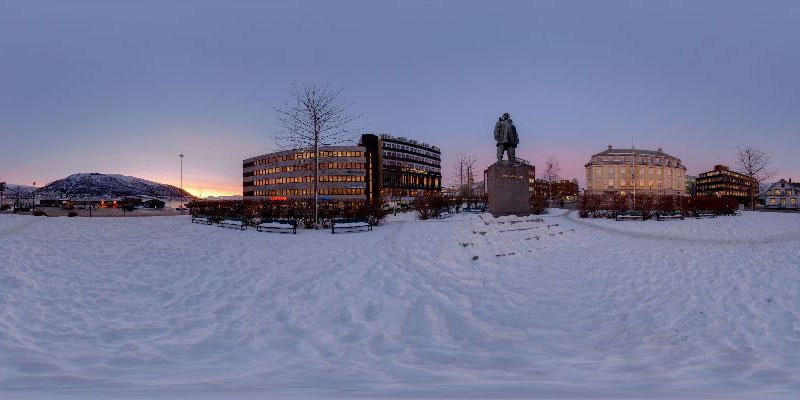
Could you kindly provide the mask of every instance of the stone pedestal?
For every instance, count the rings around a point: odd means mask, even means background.
[[[502,161],[492,165],[487,169],[485,178],[487,187],[488,204],[491,212],[495,217],[511,215],[524,216],[530,214],[529,173],[530,166],[523,164],[514,164]]]

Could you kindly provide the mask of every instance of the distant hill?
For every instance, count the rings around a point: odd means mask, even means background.
[[[36,191],[37,195],[43,198],[66,198],[129,197],[139,196],[165,198],[176,198],[181,197],[181,189],[174,186],[151,181],[135,177],[116,174],[86,173],[72,174],[65,178],[52,182]],[[194,197],[187,192],[183,191],[183,196]]]
[[[23,197],[28,195],[36,190],[35,186],[24,185],[12,184],[5,184],[5,195],[10,197],[18,194]]]

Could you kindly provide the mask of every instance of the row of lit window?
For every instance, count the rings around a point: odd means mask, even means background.
[[[619,184],[617,185],[615,179],[608,179],[607,183],[607,187],[610,188],[617,186],[621,188],[630,187],[627,180],[623,179],[619,180]],[[649,182],[649,187],[651,188],[655,187],[662,188],[663,186],[662,180],[655,181],[651,179]],[[678,180],[675,180],[671,188],[680,189],[684,189],[684,186],[682,182]],[[602,181],[598,179],[594,181],[594,187],[598,188],[602,188]],[[645,180],[641,178],[638,182],[638,187],[645,188]],[[589,186],[592,186],[592,182],[588,181]]]
[[[264,179],[254,181],[255,186],[271,185],[278,184],[295,183],[314,182],[314,176],[298,176],[296,177],[288,177]],[[320,182],[363,182],[365,177],[362,175],[322,175],[318,177]]]
[[[405,168],[416,169],[436,173],[440,173],[440,168],[411,162],[398,161],[388,160],[384,160],[383,163],[386,166]]]
[[[383,156],[388,158],[392,158],[404,160],[409,160],[417,162],[423,162],[433,164],[439,166],[440,164],[438,160],[427,157],[422,157],[405,153],[387,151],[383,151]]]
[[[745,190],[750,187],[747,185],[728,183],[719,183],[717,184],[698,184],[697,186],[703,190],[723,188],[724,189],[736,189]]]
[[[278,189],[274,190],[268,190],[254,191],[254,196],[313,196],[313,189]],[[365,189],[361,188],[321,188],[317,191],[319,195],[365,195]]]
[[[616,174],[614,173],[618,170],[621,175],[628,174],[628,166],[607,166],[606,169],[607,175],[612,176]],[[662,175],[662,168],[649,167],[646,171],[645,167],[638,167],[638,175],[646,175],[646,172],[649,172],[649,175]],[[595,166],[594,168],[596,176],[600,177],[602,174],[602,166]],[[664,175],[671,176],[673,175],[673,168],[664,168]],[[681,176],[682,170],[676,170],[675,173],[676,176]],[[637,173],[636,169],[629,170],[635,174]]]
[[[781,189],[774,189],[773,191],[773,195],[776,196],[780,196],[781,194]],[[784,195],[789,196],[793,195],[792,194],[792,190],[790,189],[786,189]]]
[[[279,156],[273,156],[260,159],[254,161],[254,165],[259,165],[270,164],[278,162],[302,159],[314,159],[314,151],[307,151],[305,152],[299,152],[281,155]],[[342,151],[324,150],[319,152],[320,158],[343,157],[364,157],[364,151]]]
[[[291,165],[285,166],[275,167],[257,170],[255,172],[256,176],[272,174],[277,173],[299,171],[313,171],[315,167],[315,163],[308,163],[306,164]],[[319,170],[332,169],[352,169],[361,170],[365,169],[365,163],[341,162],[319,162]]]
[[[632,156],[627,156],[623,157],[603,157],[596,161],[609,162],[615,162],[619,163],[624,162],[638,164],[645,164],[664,165],[670,167],[680,167],[681,165],[680,161],[676,160],[657,158],[643,157],[639,159],[635,160]]]
[[[714,170],[716,171],[711,171],[699,174],[700,178],[720,176],[724,175],[730,177],[738,178],[744,180],[750,179],[748,176],[735,172],[728,170]]]
[[[383,148],[393,149],[412,152],[418,153],[423,155],[427,157],[439,159],[439,154],[425,150],[409,146],[402,145],[394,143],[384,142]]]
[[[797,198],[793,197],[789,199],[789,204],[793,206],[797,206]],[[777,205],[777,199],[775,198],[771,198],[770,201],[770,205]],[[780,201],[780,205],[785,206],[786,204],[786,198],[781,198]]]

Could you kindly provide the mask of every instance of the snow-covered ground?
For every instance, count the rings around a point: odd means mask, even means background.
[[[146,398],[437,397],[458,398],[539,397],[798,398],[800,394],[800,214],[746,213],[742,216],[703,220],[628,222],[583,219],[557,209],[543,218],[492,218],[486,215],[457,215],[447,220],[413,221],[407,213],[368,233],[338,234],[300,230],[297,235],[270,234],[190,224],[186,217],[118,218],[52,218],[0,215],[0,398]]]

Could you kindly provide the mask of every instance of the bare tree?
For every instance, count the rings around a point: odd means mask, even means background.
[[[453,166],[453,172],[454,178],[458,185],[457,190],[460,196],[465,197],[470,194],[474,180],[474,173],[475,155],[460,153],[456,155]]]
[[[275,144],[283,150],[313,151],[314,157],[314,177],[313,181],[314,203],[314,225],[318,226],[319,164],[319,150],[321,146],[339,145],[353,140],[356,132],[352,129],[352,124],[363,115],[350,113],[351,103],[345,103],[340,99],[341,89],[333,89],[328,85],[318,85],[312,82],[300,86],[295,85],[289,100],[281,106],[274,108],[278,122],[278,129],[274,136]]]
[[[737,161],[740,172],[750,178],[755,182],[749,187],[751,211],[755,209],[755,198],[761,183],[773,177],[776,173],[769,169],[771,162],[771,156],[753,145],[749,144],[745,144],[737,147]]]
[[[561,170],[560,163],[554,156],[549,156],[545,163],[545,167],[543,172],[542,179],[548,183],[548,189],[550,196],[551,202],[554,198],[552,187],[553,182],[557,181],[560,177]]]

